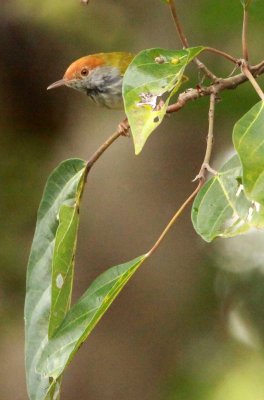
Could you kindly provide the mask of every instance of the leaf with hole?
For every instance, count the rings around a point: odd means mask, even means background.
[[[125,73],[123,81],[123,95],[126,113],[131,129],[134,141],[135,149],[136,154],[140,153],[146,141],[150,135],[160,124],[165,116],[167,107],[172,97],[180,87],[185,78],[183,74],[187,65],[205,48],[201,47],[196,47],[180,50],[167,50],[159,48],[146,50],[142,51],[135,57]]]
[[[205,241],[209,242],[218,237],[232,237],[247,232],[251,228],[264,228],[264,209],[259,203],[253,202],[246,197],[241,179],[242,171],[240,160],[237,155],[228,160],[218,174],[209,180],[199,192],[193,204],[192,211],[192,219],[193,225],[196,231]]]

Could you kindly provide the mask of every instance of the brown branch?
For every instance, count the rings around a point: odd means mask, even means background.
[[[201,87],[193,89],[189,89],[179,95],[178,100],[175,104],[168,105],[167,112],[168,114],[179,111],[181,109],[185,106],[187,102],[192,101],[204,96],[209,96],[213,93],[218,93],[225,90],[235,89],[240,85],[247,81],[248,81],[248,77],[243,73],[237,75],[229,77],[225,79],[221,79],[217,82],[207,87]],[[264,61],[255,66],[249,68],[250,72],[253,77],[258,77],[264,73]]]
[[[217,76],[212,73],[206,66],[203,62],[199,61],[201,60],[197,58],[196,57],[193,61],[196,65],[198,69],[202,71],[212,82],[215,82],[219,80]]]
[[[89,171],[91,169],[93,165],[100,157],[106,150],[115,140],[121,136],[121,133],[117,130],[101,145],[87,162],[86,167],[87,171]]]
[[[197,194],[202,186],[204,182],[200,180],[198,185],[194,191],[192,193],[184,202],[177,211],[168,224],[163,231],[158,239],[146,255],[146,257],[148,257],[152,255],[157,249],[167,234],[174,224],[178,219],[178,218],[189,204],[190,204]]]
[[[264,101],[264,94],[261,88],[254,77],[249,69],[249,68],[246,62],[244,62],[241,67],[244,74],[248,79],[256,91],[260,98]]]
[[[168,4],[170,8],[171,12],[176,28],[178,34],[181,42],[183,46],[183,48],[188,48],[189,44],[187,39],[184,33],[183,28],[180,22],[176,8],[174,1],[175,0],[169,0]],[[197,57],[193,61],[202,72],[213,82],[217,81],[218,79],[205,65],[205,64],[201,62]]]
[[[85,178],[87,178],[87,176],[93,165],[110,146],[116,140],[121,136],[128,136],[129,126],[129,125],[126,118],[124,121],[120,123],[117,130],[100,146],[90,158],[87,162],[86,165]]]
[[[228,60],[237,65],[239,65],[240,61],[240,60],[223,51],[210,47],[206,47],[205,46],[204,51],[208,51],[221,56]]]
[[[212,172],[210,173],[216,174],[216,170],[215,172],[210,166],[210,161],[212,152],[213,144],[214,121],[215,113],[215,109],[216,95],[217,95],[214,91],[210,96],[210,103],[208,115],[208,130],[207,141],[206,150],[203,162],[200,170],[198,175],[195,177],[194,181],[198,180],[198,179],[203,182],[205,182],[207,172]]]
[[[174,1],[175,0],[170,0],[168,4],[170,4],[169,5],[174,22],[181,42],[184,48],[188,48],[189,46],[188,40],[187,39],[184,33],[183,28],[180,22],[176,8]]]
[[[249,58],[247,43],[247,39],[248,21],[248,11],[247,7],[244,7],[243,23],[242,34],[242,45],[243,57],[247,62]]]

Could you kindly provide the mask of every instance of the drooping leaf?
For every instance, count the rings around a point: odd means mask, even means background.
[[[234,145],[242,163],[243,173],[242,179],[246,194],[249,198],[258,202],[264,205],[264,102],[260,101],[238,121],[235,125],[233,133],[233,139]]]
[[[76,214],[84,182],[85,161],[77,159],[64,161],[51,175],[47,183],[39,209],[37,219],[36,229],[32,245],[27,272],[27,281],[25,311],[26,355],[26,369],[28,393],[31,400],[53,399],[55,395],[48,395],[58,390],[54,384],[50,385],[48,379],[37,373],[36,366],[44,346],[48,339],[49,322],[51,322],[50,334],[54,331],[54,327],[58,325],[59,321],[68,309],[71,295],[72,275],[71,269],[73,265],[71,257],[74,253],[76,240],[75,235],[78,223]],[[56,292],[51,288],[52,282],[52,267],[55,272],[55,276],[62,275],[63,279],[58,278],[55,282],[60,290]],[[53,314],[58,313],[58,318],[50,315],[51,305]],[[69,248],[64,252],[66,244]],[[53,306],[50,300],[53,296]],[[53,252],[56,248],[55,257]]]
[[[234,156],[225,164],[218,174],[209,180],[199,192],[193,204],[192,211],[192,219],[193,225],[198,234],[208,243],[217,237],[230,237],[247,232],[251,227],[264,227],[264,208],[258,203],[250,201],[245,195],[241,179],[242,171],[241,165],[238,156]]]
[[[47,378],[52,378],[54,383],[59,378],[80,346],[91,332],[107,310],[122,289],[146,258],[144,255],[126,263],[113,267],[102,274],[95,280],[84,294],[70,310],[59,328],[54,335],[49,341],[44,349],[37,366],[39,373]]]
[[[78,202],[73,206],[62,205],[59,211],[59,225],[56,234],[54,251],[53,255],[52,272],[51,308],[49,324],[49,337],[51,337],[60,325],[70,307],[73,279],[73,268],[76,246],[79,221]]]
[[[140,153],[147,139],[155,128],[159,126],[163,119],[168,105],[171,98],[177,91],[181,85],[184,79],[184,71],[186,67],[204,48],[202,47],[196,47],[177,51],[161,49],[161,48],[145,50],[139,53],[133,60],[126,71],[123,82],[123,95],[126,113],[131,129],[134,141],[136,154]]]

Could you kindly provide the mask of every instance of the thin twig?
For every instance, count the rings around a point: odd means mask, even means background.
[[[208,115],[208,130],[207,141],[206,150],[203,162],[200,170],[198,175],[195,177],[194,181],[199,179],[200,181],[204,182],[206,178],[206,174],[207,172],[216,173],[210,166],[210,161],[212,152],[213,144],[214,122],[215,113],[215,109],[216,93],[211,93],[210,98],[210,103]]]
[[[174,0],[169,0],[168,4],[170,8],[171,12],[176,28],[178,34],[181,42],[183,46],[183,48],[188,48],[189,44],[187,39],[184,33],[184,31],[179,19]],[[203,71],[206,76],[213,82],[215,82],[219,79],[205,66],[205,64],[201,62],[197,57],[193,61],[201,71]]]
[[[174,0],[170,0],[169,3],[168,2],[170,8],[175,25],[180,39],[182,44],[184,48],[188,48],[189,46],[188,40],[187,39],[185,35],[181,24],[179,19]]]
[[[105,151],[117,138],[121,136],[121,132],[117,130],[101,145],[87,162],[86,166],[87,170],[91,169],[93,165]]]
[[[208,119],[209,123],[207,140],[207,144],[205,156],[203,164],[205,165],[209,165],[210,163],[211,156],[213,143],[214,123],[215,115],[215,107],[216,97],[216,93],[212,93],[210,97],[210,105],[208,115]]]
[[[248,19],[248,11],[247,7],[244,7],[243,23],[242,34],[242,45],[243,57],[247,62],[249,58],[248,50],[247,41]]]
[[[195,63],[199,70],[201,70],[212,82],[216,82],[220,79],[210,71],[203,62],[200,61],[200,59],[196,58],[192,61]]]
[[[178,219],[179,217],[185,209],[192,201],[195,197],[203,185],[205,181],[206,175],[206,171],[212,171],[210,167],[210,162],[213,144],[214,117],[215,113],[215,107],[216,93],[212,93],[210,98],[209,117],[208,115],[209,124],[206,150],[204,160],[198,176],[197,174],[197,179],[199,179],[199,183],[195,190],[191,194],[184,202],[176,212],[165,228],[161,234],[158,239],[149,251],[146,256],[147,257],[151,256],[157,249],[169,231]]]
[[[195,197],[199,191],[203,184],[202,180],[200,180],[198,185],[194,191],[192,193],[184,202],[177,211],[168,224],[163,231],[158,239],[149,251],[146,256],[147,257],[151,256],[157,249],[169,231],[182,213],[185,209],[192,201]]]
[[[192,89],[191,88],[180,94],[177,102],[168,106],[167,110],[167,114],[177,112],[183,108],[189,101],[193,101],[198,99],[201,97],[211,95],[211,93],[218,93],[222,91],[227,90],[236,89],[240,85],[248,81],[248,77],[243,73],[241,73],[234,76],[219,80],[219,81],[207,87],[204,87]],[[262,62],[250,68],[251,75],[254,77],[258,77],[264,73],[264,60]]]
[[[117,130],[100,146],[90,158],[87,162],[86,165],[85,177],[86,179],[89,172],[94,164],[109,147],[113,142],[121,136],[126,136],[129,129],[129,125],[127,121],[127,119],[125,119],[119,126]]]
[[[239,65],[240,60],[223,51],[210,47],[206,47],[205,46],[204,51],[208,51],[221,56],[235,64]]]
[[[250,71],[246,62],[244,62],[241,67],[243,72],[250,82],[256,91],[260,98],[264,101],[264,94],[261,88],[254,77]]]

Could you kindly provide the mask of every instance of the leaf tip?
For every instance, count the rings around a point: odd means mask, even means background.
[[[136,142],[134,142],[135,154],[135,155],[139,155],[141,152],[144,146],[144,143]]]

